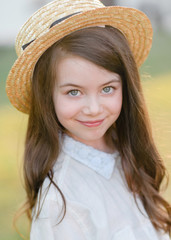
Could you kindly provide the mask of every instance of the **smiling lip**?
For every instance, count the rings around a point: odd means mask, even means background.
[[[101,125],[104,120],[103,118],[103,120],[91,121],[79,121],[78,119],[78,123],[79,122],[83,125],[89,127],[96,127]]]

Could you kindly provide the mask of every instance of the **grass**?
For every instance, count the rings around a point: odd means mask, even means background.
[[[151,119],[154,138],[158,148],[165,162],[168,172],[171,178],[171,150],[170,146],[171,140],[171,124],[170,126],[171,120],[171,96],[170,92],[171,86],[171,74],[166,74],[168,75],[162,75],[143,82],[143,87],[147,105]],[[171,183],[170,181],[169,186],[167,191],[164,195],[171,204]]]
[[[5,84],[7,75],[10,69],[10,68],[14,62],[16,58],[16,54],[14,48],[12,47],[9,48],[5,47],[0,47],[0,106],[5,105],[3,104],[9,103],[9,101],[6,95],[5,88]]]
[[[22,239],[18,235],[12,228],[12,220],[16,209],[19,205],[24,199],[24,192],[22,186],[22,181],[19,175],[19,169],[21,168],[20,164],[23,150],[23,144],[26,121],[26,118],[23,118],[22,114],[19,113],[10,107],[5,106],[0,108],[0,117],[1,115],[0,122],[0,149],[1,147],[0,156],[0,187],[1,191],[0,206],[0,220],[1,224],[0,235],[0,239],[9,240],[16,239]]]
[[[171,71],[171,65],[170,67],[171,59],[171,49],[170,45],[171,39],[171,33],[170,35],[165,33],[159,32],[155,32],[154,34],[152,47],[148,57],[144,64],[142,65],[140,73],[142,74],[146,73],[151,75],[152,76],[156,76],[164,74],[169,74]]]
[[[12,222],[13,216],[17,208],[24,199],[25,195],[22,185],[22,180],[20,176],[21,170],[21,162],[23,151],[23,147],[25,132],[27,121],[27,116],[17,111],[10,105],[5,92],[5,80],[9,70],[16,57],[14,49],[0,48],[0,161],[0,187],[1,191],[0,206],[0,239],[5,240],[20,240],[21,238],[12,227]],[[148,59],[141,69],[141,73],[143,77],[143,86],[147,104],[152,121],[153,130],[156,142],[169,172],[171,177],[171,150],[170,146],[171,140],[171,96],[170,92],[171,88],[171,71],[170,67],[171,57],[171,50],[170,46],[171,36],[167,36],[163,34],[161,35],[156,35],[156,39],[154,41],[153,47]],[[165,194],[166,199],[171,203],[171,184],[170,184]],[[20,220],[20,228],[24,233],[26,232],[25,219]],[[148,73],[152,77],[144,77]]]

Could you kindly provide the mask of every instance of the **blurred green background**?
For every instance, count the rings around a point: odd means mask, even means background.
[[[15,212],[22,202],[24,201],[25,195],[23,188],[23,182],[21,172],[21,166],[25,132],[27,121],[27,116],[17,111],[10,105],[5,92],[5,81],[10,68],[15,60],[16,56],[14,48],[0,47],[0,189],[1,193],[0,202],[0,239],[5,240],[18,240],[22,238],[15,232],[12,226],[12,220]],[[140,70],[145,96],[151,118],[154,136],[160,152],[164,160],[170,175],[171,175],[171,96],[171,49],[170,45],[171,41],[171,35],[162,32],[154,34],[153,46],[148,59]],[[19,227],[22,232],[28,236],[27,231],[27,222],[24,217],[19,222]],[[169,202],[171,202],[171,183],[164,195]]]

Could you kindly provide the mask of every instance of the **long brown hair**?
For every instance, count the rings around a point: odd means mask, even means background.
[[[120,31],[110,26],[103,27],[93,27],[80,30],[69,35],[60,40],[50,47],[41,57],[37,63],[34,72],[32,81],[31,102],[27,133],[25,145],[24,166],[24,171],[25,187],[27,195],[26,213],[31,217],[30,213],[36,203],[38,194],[41,190],[44,179],[48,177],[58,190],[64,200],[63,217],[65,216],[66,205],[64,195],[53,180],[53,167],[60,151],[59,146],[58,131],[64,130],[57,118],[55,113],[52,96],[56,76],[55,72],[57,63],[63,55],[68,54],[76,55],[84,58],[110,71],[117,73],[121,76],[123,87],[123,104],[120,116],[116,122],[117,142],[113,135],[112,126],[109,130],[109,136],[115,143],[120,153],[122,161],[122,165],[128,187],[133,193],[134,197],[138,194],[154,226],[157,230],[162,229],[166,232],[170,232],[171,228],[171,209],[169,203],[163,199],[159,193],[161,184],[163,179],[166,175],[166,171],[161,158],[155,146],[153,139],[147,111],[145,105],[140,79],[137,67],[129,47],[126,39]]]

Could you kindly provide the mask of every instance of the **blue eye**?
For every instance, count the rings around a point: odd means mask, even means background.
[[[72,90],[68,92],[68,95],[73,96],[79,96],[80,95],[80,91],[78,90]]]
[[[107,86],[108,87],[104,87],[102,91],[104,92],[102,93],[108,94],[109,92],[109,94],[113,92],[113,87]]]

